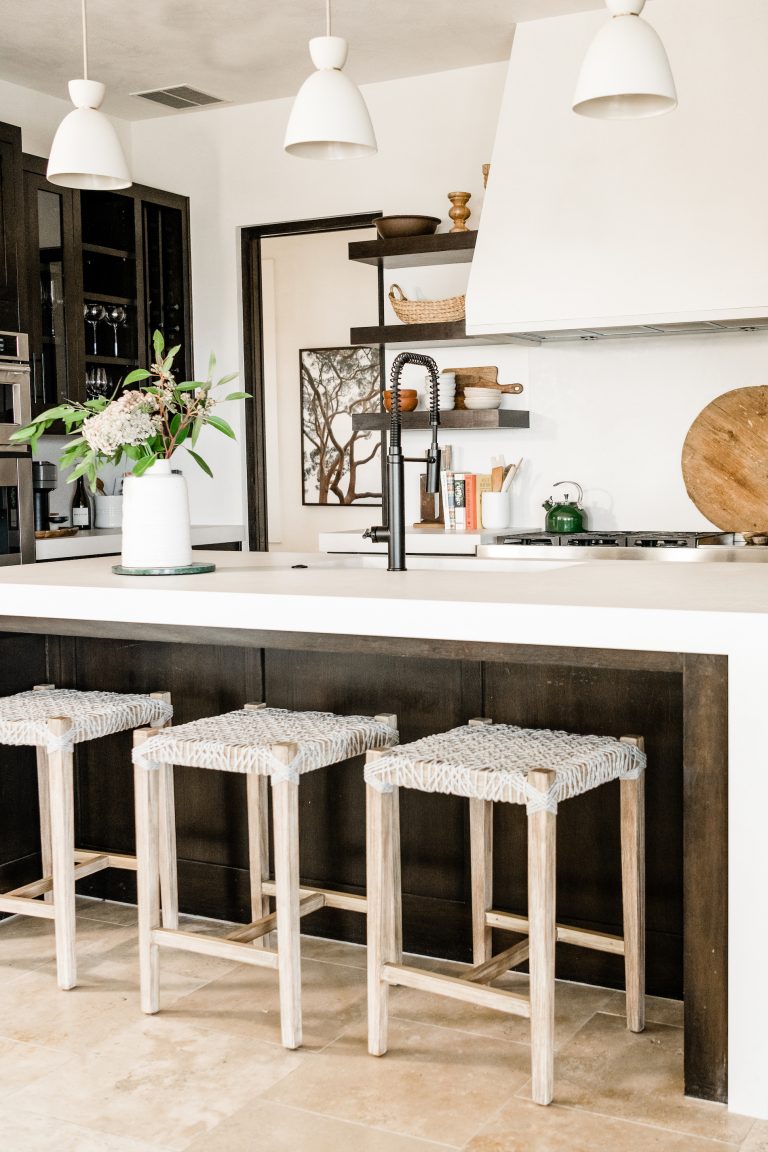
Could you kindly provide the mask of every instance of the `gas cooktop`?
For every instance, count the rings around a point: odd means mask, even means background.
[[[715,531],[695,532],[614,531],[610,530],[560,534],[534,530],[510,530],[493,537],[493,543],[502,545],[558,547],[633,548],[667,548],[671,549],[694,548],[710,545],[732,545],[743,544],[744,540],[733,533],[723,533]]]

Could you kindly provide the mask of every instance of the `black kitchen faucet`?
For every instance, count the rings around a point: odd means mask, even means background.
[[[387,456],[387,489],[388,497],[387,514],[388,524],[370,528],[362,535],[374,542],[386,542],[388,547],[388,571],[402,571],[406,569],[405,558],[404,463],[409,462],[427,464],[426,492],[438,493],[440,489],[440,452],[437,435],[439,422],[438,366],[432,357],[418,353],[404,352],[397,355],[393,361],[390,375],[391,385],[391,398],[389,444]],[[409,363],[426,367],[430,377],[430,424],[432,435],[431,445],[424,458],[405,458],[402,453],[401,439],[400,384],[403,367]]]

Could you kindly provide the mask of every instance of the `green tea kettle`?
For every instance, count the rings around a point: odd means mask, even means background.
[[[563,501],[556,504],[551,496],[544,502],[543,506],[547,511],[545,526],[546,532],[562,534],[582,532],[586,530],[586,515],[582,507],[583,491],[578,482],[567,481],[554,483],[553,489],[562,486],[578,489],[578,497],[575,502],[569,499],[569,492],[565,493]]]

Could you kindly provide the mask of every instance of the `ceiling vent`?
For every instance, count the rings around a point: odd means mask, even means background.
[[[224,102],[222,99],[200,91],[187,85],[180,85],[162,89],[132,93],[132,95],[175,109],[202,107]]]

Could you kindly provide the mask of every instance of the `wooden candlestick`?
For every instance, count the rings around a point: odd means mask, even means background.
[[[448,214],[450,218],[454,221],[454,227],[450,230],[452,233],[468,231],[466,224],[467,220],[471,214],[471,210],[466,205],[472,193],[464,192],[453,192],[448,194],[448,197],[451,202],[452,206]]]

